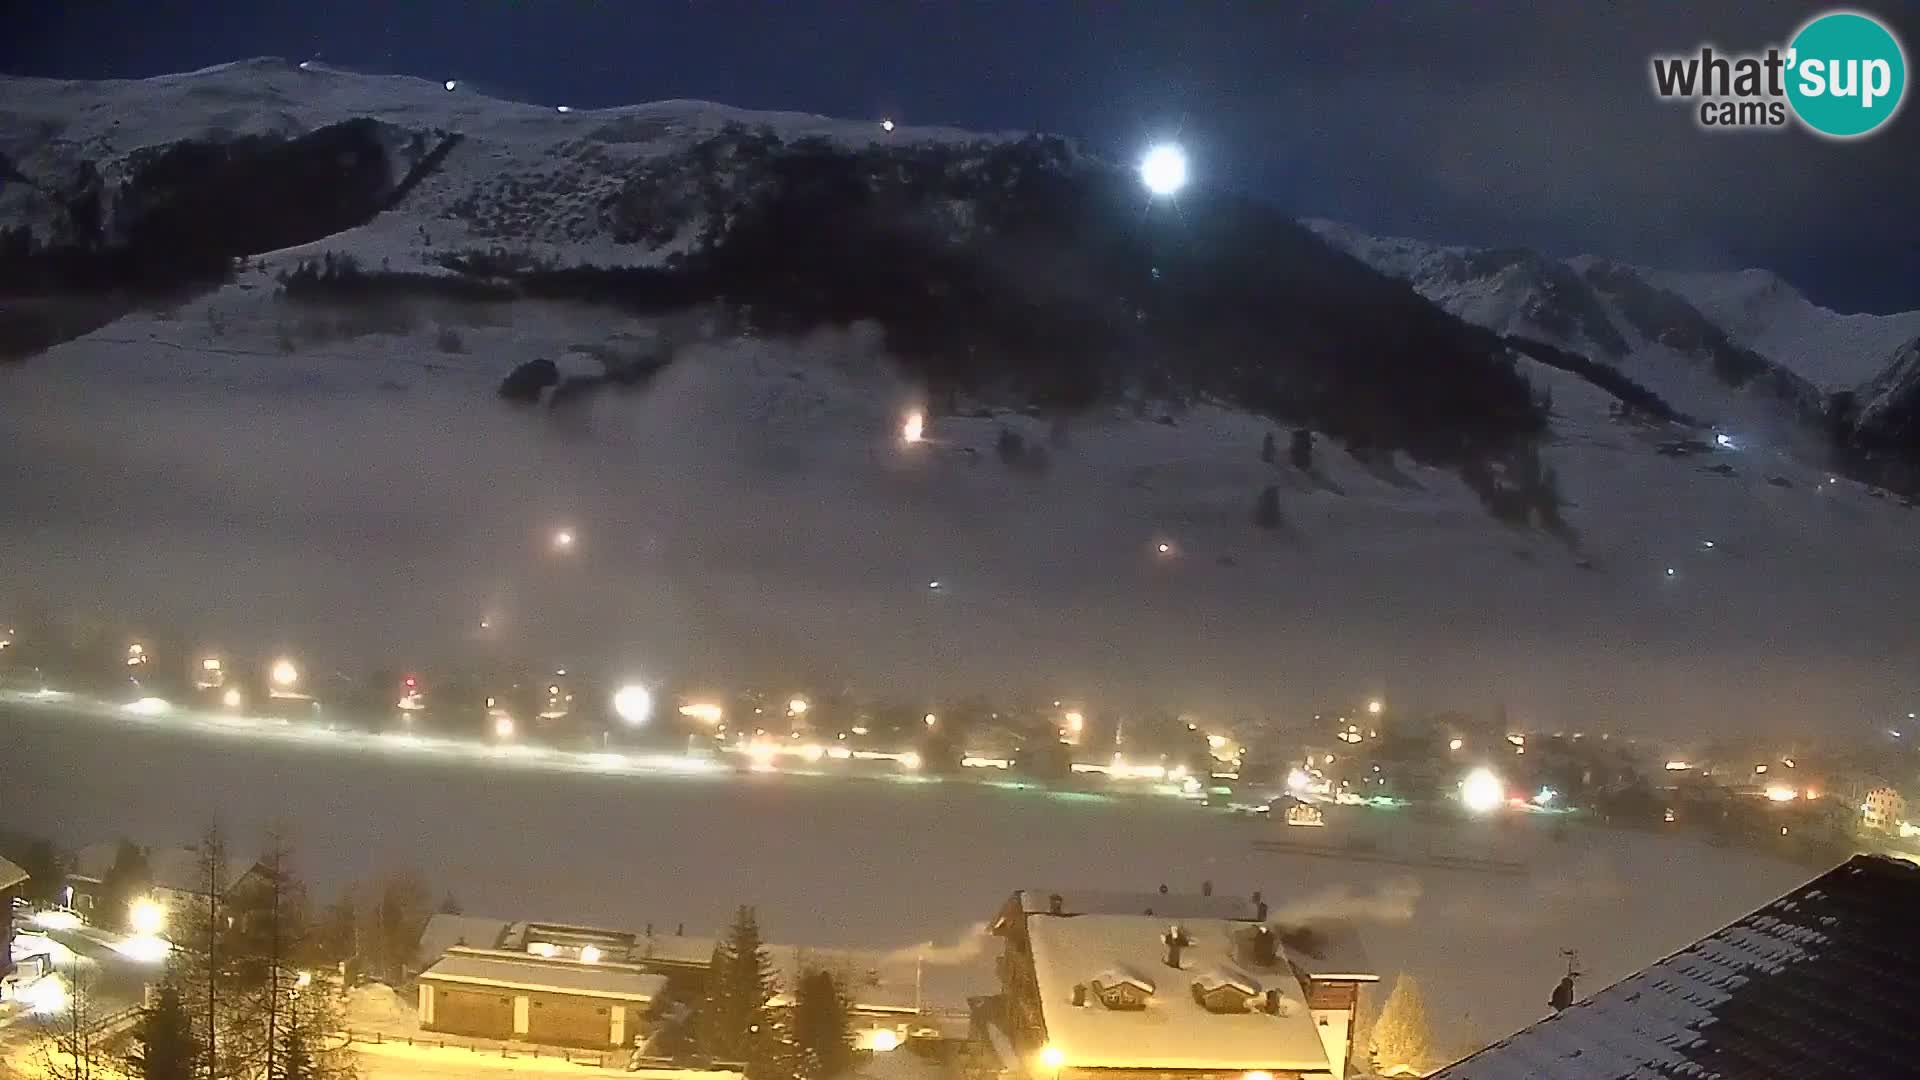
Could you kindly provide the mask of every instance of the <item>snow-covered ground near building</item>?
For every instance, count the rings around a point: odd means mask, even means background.
[[[473,911],[614,927],[686,925],[689,933],[714,933],[740,903],[756,904],[767,939],[866,948],[925,946],[928,999],[963,1002],[1000,944],[980,931],[1013,890],[1038,881],[1096,889],[1191,891],[1210,880],[1218,893],[1263,891],[1278,918],[1337,913],[1359,920],[1365,949],[1388,983],[1399,970],[1419,975],[1436,1028],[1471,1049],[1546,1015],[1548,994],[1566,970],[1560,949],[1579,949],[1583,990],[1605,986],[1813,877],[1814,871],[1711,845],[1690,836],[1579,829],[1536,853],[1523,874],[1416,868],[1262,852],[1252,842],[1281,827],[1212,813],[1166,800],[1107,800],[972,785],[760,775],[619,777],[535,772],[133,729],[114,730],[41,712],[10,712],[0,719],[9,737],[10,824],[70,845],[127,832],[153,842],[186,841],[216,813],[236,837],[253,836],[271,820],[298,821],[298,866],[322,899],[344,882],[411,867]],[[111,797],[74,797],[87,778],[111,779]]]

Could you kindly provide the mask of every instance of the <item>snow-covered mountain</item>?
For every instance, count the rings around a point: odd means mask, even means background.
[[[1341,223],[1315,219],[1306,223],[1329,243],[1414,286],[1422,295],[1470,322],[1609,363],[1683,412],[1728,430],[1813,453],[1837,449],[1843,456],[1869,446],[1884,451],[1895,444],[1884,425],[1856,428],[1848,410],[1837,411],[1827,395],[1843,393],[1864,403],[1859,418],[1899,413],[1907,394],[1899,362],[1920,337],[1920,310],[1887,315],[1841,314],[1814,304],[1778,276],[1762,269],[1720,273],[1680,273],[1630,266],[1587,255],[1557,260],[1526,249],[1483,249],[1369,235]]]
[[[1920,310],[1887,315],[1841,314],[1815,304],[1772,271],[1750,269],[1731,272],[1652,272],[1651,281],[1684,297],[1736,341],[1782,363],[1828,391],[1851,389],[1873,380],[1887,369],[1890,356],[1898,349],[1920,337]]]
[[[1411,280],[1438,308],[1265,208],[1204,191],[1184,195],[1180,215],[1144,215],[1133,179],[1061,142],[675,103],[561,112],[419,81],[255,60],[163,79],[101,84],[0,80],[0,209],[5,285],[51,334],[27,362],[0,367],[0,437],[15,455],[0,501],[13,588],[195,618],[222,640],[324,639],[346,654],[464,638],[482,614],[553,653],[894,682],[1018,682],[1259,708],[1389,682],[1427,699],[1594,721],[1688,713],[1714,723],[1799,722],[1812,704],[1849,717],[1905,699],[1878,661],[1912,647],[1904,617],[1920,593],[1912,514],[1893,496],[1832,476],[1814,454],[1749,433],[1801,430],[1820,390],[1631,267],[1383,241],[1318,227],[1365,262]],[[250,255],[244,268],[153,299],[52,289],[64,276],[143,280],[149,258],[211,238]],[[591,392],[502,401],[501,377],[539,357]],[[578,528],[583,575],[530,555],[556,521]],[[1621,407],[1636,383],[1736,438]],[[278,279],[330,255],[360,268],[306,292]],[[1483,328],[1541,339],[1569,357],[1516,355]],[[928,410],[925,442],[902,445],[898,423],[911,406]],[[1293,427],[1315,430],[1307,468],[1288,460]],[[1755,670],[1761,652],[1806,662]]]

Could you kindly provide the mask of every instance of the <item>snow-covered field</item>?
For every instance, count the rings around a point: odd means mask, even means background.
[[[1712,930],[1813,875],[1811,871],[1680,838],[1576,829],[1564,843],[1516,845],[1535,854],[1524,875],[1417,869],[1257,852],[1251,842],[1275,827],[1157,800],[1107,800],[939,783],[852,782],[783,776],[597,777],[335,753],[323,749],[62,721],[40,712],[10,711],[2,717],[10,825],[76,845],[127,833],[152,843],[189,842],[213,814],[243,837],[278,819],[293,822],[303,871],[325,897],[338,883],[398,868],[416,868],[475,913],[707,931],[740,902],[757,903],[772,941],[871,947],[981,944],[977,928],[1014,887],[1188,888],[1210,879],[1222,890],[1262,890],[1282,916],[1337,910],[1364,921],[1367,947],[1383,972],[1413,971],[1426,983],[1437,1026],[1483,1042],[1539,1017],[1565,963],[1558,950],[1576,948],[1591,990]],[[931,954],[975,958],[979,952],[961,947]]]
[[[1557,444],[1550,449],[1582,550],[1494,523],[1453,473],[1410,465],[1371,470],[1322,442],[1315,478],[1258,460],[1263,421],[1205,406],[1160,422],[1116,412],[1073,418],[1057,435],[1043,418],[932,414],[925,445],[901,446],[897,425],[917,399],[864,327],[787,340],[696,343],[646,391],[605,394],[563,409],[513,409],[492,392],[514,363],[546,355],[568,372],[597,369],[589,349],[642,349],[657,328],[604,310],[533,302],[477,307],[411,304],[381,333],[350,314],[280,301],[258,272],[176,310],[132,315],[0,373],[0,434],[16,452],[1,500],[11,575],[0,587],[0,611],[34,596],[238,649],[293,650],[348,671],[471,657],[477,648],[646,676],[864,687],[920,694],[1007,688],[1115,707],[1145,702],[1212,715],[1289,715],[1376,692],[1416,708],[1510,709],[1519,721],[1540,727],[1717,730],[1870,730],[1913,707],[1897,656],[1913,657],[1908,620],[1920,579],[1910,511],[1754,442],[1712,457],[1735,475],[1653,452],[1666,434],[1611,423],[1606,396],[1557,371],[1530,369],[1555,394]],[[1040,475],[1004,467],[993,451],[1002,426],[1048,447],[1052,468]],[[1279,485],[1286,528],[1274,535],[1251,526],[1252,506],[1265,485]],[[574,558],[554,559],[545,539],[562,524],[582,537]]]

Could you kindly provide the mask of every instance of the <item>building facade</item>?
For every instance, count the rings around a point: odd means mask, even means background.
[[[455,946],[418,976],[418,1018],[422,1029],[449,1034],[595,1049],[629,1047],[644,1034],[644,1019],[649,1006],[665,987],[666,979],[630,964],[544,956],[522,952]]]

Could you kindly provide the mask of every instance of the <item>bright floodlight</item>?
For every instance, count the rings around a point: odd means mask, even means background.
[[[623,722],[633,726],[645,724],[651,717],[653,706],[652,694],[646,687],[636,684],[631,684],[622,687],[613,695],[612,704],[615,712]]]
[[[590,944],[582,947],[579,955],[582,962],[589,964],[598,963],[602,955],[601,950],[596,946]]]
[[[892,1051],[899,1046],[899,1038],[894,1030],[882,1028],[873,1031],[868,1040],[871,1050],[883,1053]]]
[[[902,437],[904,442],[911,444],[923,441],[925,421],[924,413],[919,410],[913,410],[907,415],[902,428]]]
[[[1373,699],[1368,702],[1366,707],[1369,714],[1374,715],[1379,715],[1383,710],[1384,706],[1382,701],[1378,699]]]
[[[1460,784],[1460,796],[1464,806],[1474,813],[1487,813],[1498,808],[1505,799],[1504,786],[1498,776],[1487,768],[1478,768],[1469,773]]]
[[[299,671],[296,665],[289,659],[283,658],[276,661],[271,668],[270,676],[274,684],[282,688],[290,688],[299,681]]]
[[[223,694],[222,700],[224,705],[229,708],[237,708],[241,706],[242,702],[242,697],[241,692],[237,689],[229,688]]]
[[[679,712],[682,716],[708,723],[719,723],[724,717],[724,710],[720,705],[712,703],[697,702],[681,706]]]
[[[515,727],[513,719],[509,715],[501,714],[494,719],[494,733],[500,738],[509,738],[513,736]]]
[[[444,89],[449,92],[451,92],[457,89],[458,84],[457,80],[448,79],[444,83]]]
[[[60,975],[51,973],[42,976],[19,991],[19,999],[30,1012],[44,1016],[56,1015],[67,1010],[69,998],[65,984]]]
[[[128,711],[140,715],[157,716],[171,711],[172,705],[165,699],[153,696],[148,696],[136,700],[125,706]]]
[[[1065,1055],[1059,1047],[1049,1044],[1040,1051],[1039,1057],[1042,1065],[1051,1070],[1058,1070],[1064,1063]]]
[[[165,909],[156,901],[148,897],[142,897],[133,901],[129,910],[129,925],[136,934],[147,936],[158,935],[163,928],[165,920]]]
[[[793,696],[788,703],[788,710],[791,715],[798,716],[806,714],[810,708],[810,704],[804,696]]]
[[[1151,193],[1158,196],[1171,196],[1184,187],[1188,179],[1188,165],[1185,153],[1177,145],[1165,144],[1151,149],[1142,160],[1139,169],[1142,182]]]
[[[881,126],[884,132],[891,132],[895,130],[895,122],[891,119],[882,119]]]
[[[576,543],[576,536],[572,530],[563,528],[556,531],[552,537],[552,546],[557,551],[570,551]]]

